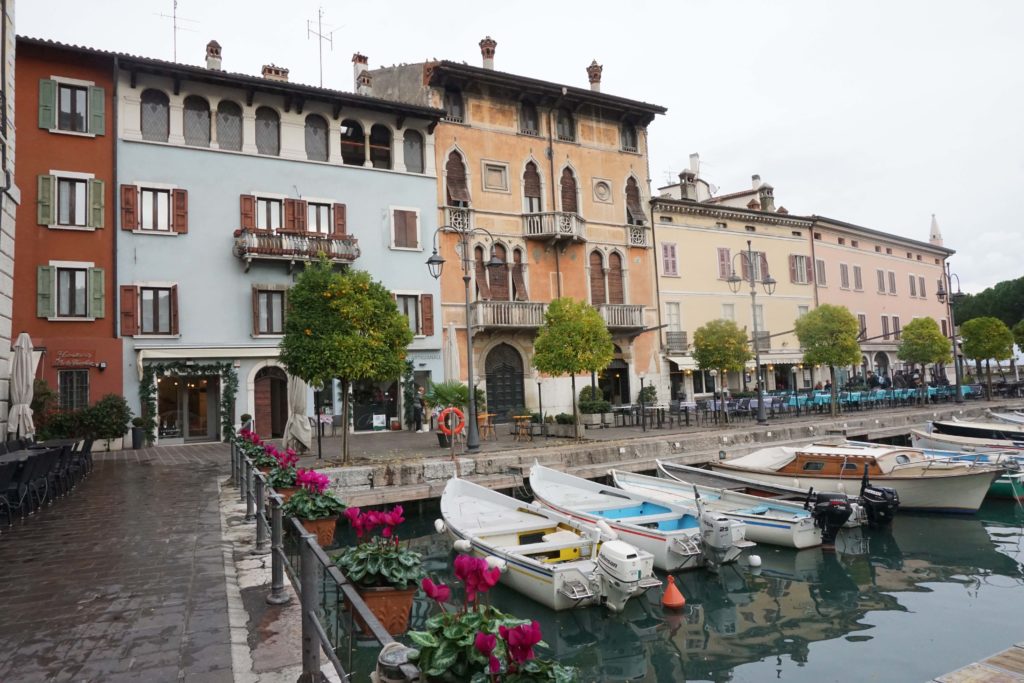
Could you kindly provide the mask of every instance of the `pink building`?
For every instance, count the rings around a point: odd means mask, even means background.
[[[956,252],[943,246],[941,234],[933,215],[928,242],[919,241],[815,215],[811,238],[811,252],[815,267],[815,304],[833,304],[845,307],[859,318],[862,330],[862,363],[858,374],[874,373],[891,377],[906,368],[896,357],[902,327],[915,318],[930,317],[936,320],[945,334],[949,337],[950,329],[946,306],[938,301],[936,294],[940,280],[943,276],[946,258]],[[948,373],[952,381],[952,365]]]

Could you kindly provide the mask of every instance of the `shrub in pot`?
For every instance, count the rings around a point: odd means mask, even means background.
[[[581,400],[579,404],[579,410],[581,414],[581,423],[585,425],[594,426],[598,426],[602,424],[603,420],[603,414],[612,412],[610,403],[602,399],[589,400]]]
[[[338,515],[345,510],[345,505],[328,489],[330,478],[311,469],[297,469],[296,482],[299,488],[282,509],[285,514],[299,518],[307,530],[316,534],[318,543],[323,547],[330,546],[333,542]]]
[[[407,629],[417,582],[424,576],[421,555],[402,545],[395,531],[396,527],[404,521],[402,506],[397,505],[388,512],[372,511],[364,512],[358,508],[347,508],[345,514],[357,537],[364,540],[335,559],[335,563],[354,584],[369,608],[391,635],[403,634]]]
[[[132,439],[132,448],[137,450],[143,447],[145,439],[145,420],[141,417],[134,417],[132,421],[131,435]]]
[[[657,403],[657,390],[655,386],[651,385],[647,385],[638,393],[638,402],[642,403],[645,405],[649,405]]]

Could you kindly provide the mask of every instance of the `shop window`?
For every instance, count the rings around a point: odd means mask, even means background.
[[[60,410],[66,412],[81,410],[89,406],[89,371],[85,369],[67,369],[58,371],[58,402]]]

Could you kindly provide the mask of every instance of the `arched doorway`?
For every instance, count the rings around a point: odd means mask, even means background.
[[[488,353],[485,363],[487,412],[496,414],[496,420],[505,421],[517,409],[525,405],[523,378],[523,361],[518,351],[510,345],[502,343]]]
[[[629,376],[629,366],[623,359],[622,350],[618,345],[614,345],[614,352],[613,359],[609,364],[600,374],[598,381],[598,385],[602,392],[605,399],[614,405],[619,405],[631,403]]]
[[[262,438],[279,438],[283,436],[285,425],[287,421],[287,376],[282,368],[272,366],[263,368],[257,373],[254,383],[254,424],[255,430]]]

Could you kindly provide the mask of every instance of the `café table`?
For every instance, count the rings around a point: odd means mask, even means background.
[[[515,427],[514,441],[533,441],[532,428],[532,415],[520,415],[518,416],[513,416]]]

